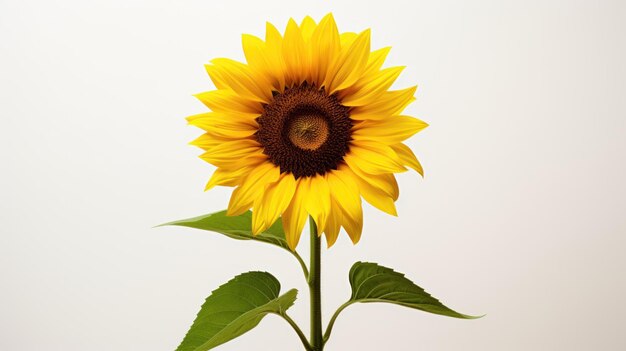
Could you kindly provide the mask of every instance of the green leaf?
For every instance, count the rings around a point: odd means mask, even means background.
[[[176,351],[206,351],[233,339],[252,329],[269,313],[281,315],[296,301],[297,290],[293,289],[279,297],[280,284],[276,278],[267,272],[248,272],[234,278],[214,291],[206,300],[187,334]]]
[[[229,237],[240,240],[253,240],[268,243],[279,246],[285,249],[290,250],[285,237],[281,219],[277,220],[273,225],[262,233],[255,236],[252,233],[251,228],[252,214],[250,210],[240,216],[227,216],[225,211],[221,211],[215,213],[167,223],[160,225],[162,226],[171,225],[182,226],[211,231],[223,234]]]
[[[223,234],[231,238],[239,240],[249,240],[267,243],[280,247],[291,253],[297,260],[306,278],[308,279],[308,268],[300,256],[295,250],[291,250],[286,240],[281,217],[269,228],[256,236],[252,234],[251,228],[252,224],[252,212],[248,211],[241,215],[237,216],[227,216],[225,211],[221,211],[215,213],[171,222],[160,225],[161,226],[175,225],[211,231]]]
[[[352,289],[352,295],[349,303],[364,302],[364,303],[375,302],[382,302],[391,303],[432,313],[452,317],[466,319],[473,319],[478,317],[461,314],[447,307],[404,276],[404,274],[396,272],[389,268],[381,266],[375,263],[361,262],[356,262],[350,270],[350,282]]]

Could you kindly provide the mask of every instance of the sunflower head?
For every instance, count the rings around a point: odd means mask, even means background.
[[[212,60],[205,68],[217,89],[196,95],[212,112],[188,117],[190,124],[201,128],[206,132],[192,143],[205,151],[200,157],[217,168],[207,185],[207,190],[217,185],[235,187],[228,208],[228,215],[239,215],[252,208],[253,233],[262,232],[282,216],[287,241],[292,249],[296,247],[308,215],[315,221],[319,232],[325,234],[328,246],[334,245],[342,226],[355,244],[360,239],[363,220],[361,198],[386,213],[396,215],[395,205],[399,192],[394,173],[404,172],[408,166],[423,174],[421,165],[411,150],[402,142],[428,125],[424,122],[401,114],[405,107],[414,100],[415,87],[398,90],[389,90],[404,67],[381,68],[390,48],[370,51],[370,30],[359,33],[339,33],[333,17],[330,13],[318,23],[308,16],[299,25],[291,18],[283,35],[268,22],[264,40],[251,35],[242,35],[246,63],[221,58]]]

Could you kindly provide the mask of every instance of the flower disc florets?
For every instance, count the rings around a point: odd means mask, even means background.
[[[336,169],[349,149],[352,121],[349,116],[349,109],[340,104],[335,95],[327,95],[324,90],[305,83],[299,86],[287,89],[281,94],[275,95],[274,100],[264,108],[264,113],[257,120],[259,127],[257,139],[264,147],[264,152],[274,164],[280,167],[281,172],[292,172],[296,178],[318,174],[322,175],[331,170]]]

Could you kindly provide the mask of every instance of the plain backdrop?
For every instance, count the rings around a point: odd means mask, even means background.
[[[283,290],[299,288],[300,298],[290,314],[308,331],[308,291],[297,264],[288,254],[264,244],[234,241],[217,234],[184,228],[151,228],[160,223],[225,209],[231,189],[202,190],[214,168],[197,158],[201,151],[186,144],[202,132],[186,125],[185,116],[207,111],[191,94],[213,89],[202,65],[215,57],[242,59],[241,32],[264,36],[265,20],[283,29],[291,15],[299,20],[309,13],[317,20],[332,10],[342,32],[372,28],[372,48],[394,46],[386,65],[407,65],[396,87],[418,84],[417,101],[406,110],[431,125],[409,141],[427,171],[423,180],[414,172],[398,175],[401,191],[396,219],[365,205],[365,226],[361,243],[353,247],[345,233],[331,250],[323,252],[324,319],[349,297],[348,270],[355,260],[373,261],[398,269],[455,310],[469,314],[487,314],[482,320],[457,320],[390,305],[354,305],[341,314],[326,350],[625,350],[626,238],[626,41],[625,2],[616,1],[289,1],[0,1],[0,350],[173,350],[183,337],[208,293],[234,276],[248,270],[269,270],[282,282]],[[302,347],[286,322],[270,315],[255,330],[219,348],[223,350],[296,350]],[[299,249],[306,254],[308,241],[304,238]]]

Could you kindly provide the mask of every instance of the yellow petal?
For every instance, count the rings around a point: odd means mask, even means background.
[[[348,106],[360,106],[374,102],[375,102],[378,97],[388,90],[398,77],[404,68],[405,67],[392,67],[380,71],[376,74],[369,76],[363,76],[353,87],[349,88],[344,96],[341,100],[343,105]]]
[[[277,81],[278,86],[276,87],[278,92],[283,92],[286,85],[285,80],[285,65],[282,51],[283,43],[283,39],[277,28],[267,21],[266,26],[266,30],[265,53],[273,73]]]
[[[405,116],[394,116],[387,119],[377,120],[369,120],[358,123],[353,128],[352,138],[356,140],[372,140],[381,142],[390,145],[400,143],[428,126],[428,124],[416,118]]]
[[[241,163],[245,157],[257,155],[261,154],[262,150],[260,144],[254,140],[248,139],[243,139],[241,140],[230,141],[219,144],[208,150],[199,157],[202,159],[218,167],[228,166],[234,163]]]
[[[404,144],[400,143],[391,146],[397,154],[402,162],[413,169],[421,175],[424,176],[423,168],[419,161],[414,154],[410,148]]]
[[[343,219],[342,225],[353,243],[353,244],[357,244],[360,240],[362,234],[363,224],[363,216],[362,209],[359,202],[359,206],[357,214],[352,215],[347,215],[343,206],[342,209],[342,215],[343,213],[342,221]]]
[[[259,38],[253,35],[247,34],[242,34],[242,46],[246,60],[249,66],[254,70],[265,70],[269,69],[269,64],[267,61],[265,53],[265,43]]]
[[[351,168],[357,167],[367,173],[372,174],[397,173],[406,171],[398,156],[392,148],[386,145],[380,143],[369,141],[359,141],[353,143],[350,147],[350,152],[343,158]]]
[[[361,194],[365,200],[373,206],[381,210],[382,211],[397,217],[397,212],[395,207],[394,200],[389,194],[377,187],[372,183],[368,182],[368,178],[363,178],[354,174],[354,179],[358,187]],[[390,176],[393,178],[393,175]]]
[[[276,183],[268,184],[261,197],[257,198],[258,202],[255,199],[252,220],[252,224],[253,234],[256,235],[270,227],[286,209],[293,197],[296,187],[296,182],[292,173],[283,173]]]
[[[342,213],[342,224],[352,241],[356,244],[359,240],[361,235],[363,222],[362,212],[362,208],[359,189],[350,173],[339,170],[328,172],[327,177],[332,196],[341,209]]]
[[[286,29],[282,47],[284,62],[285,62],[287,77],[287,85],[298,85],[306,78],[308,71],[308,55],[306,46],[300,29],[294,20],[290,18]]]
[[[350,46],[355,40],[358,37],[357,33],[351,32],[345,32],[340,34],[340,43],[342,48],[346,48]]]
[[[384,63],[387,56],[391,49],[391,47],[387,47],[380,49],[376,50],[370,53],[367,65],[365,71],[363,72],[363,76],[368,76],[376,74],[380,69]]]
[[[295,250],[298,243],[307,218],[307,213],[304,206],[304,200],[307,196],[308,187],[303,177],[297,180],[296,190],[290,204],[288,206],[283,214],[283,226],[285,233],[287,242],[291,250]]]
[[[337,203],[331,196],[331,210],[329,214],[324,233],[326,238],[327,243],[327,247],[331,247],[336,241],[338,237],[343,219],[340,206]]]
[[[206,186],[204,191],[207,191],[218,185],[221,186],[235,186],[240,185],[247,175],[253,170],[256,165],[263,161],[258,161],[253,163],[246,167],[242,167],[234,170],[223,168],[218,168],[213,174]]]
[[[308,196],[305,200],[304,206],[306,210],[313,218],[317,226],[320,236],[325,229],[331,205],[330,202],[330,190],[326,178],[322,176],[310,177],[308,183],[309,187]]]
[[[277,64],[275,59],[272,58],[282,55],[281,52],[273,52],[269,45],[267,45],[259,38],[255,36],[244,34],[242,37],[242,45],[246,60],[252,72],[256,72],[262,81],[262,86],[271,85],[271,90],[278,91],[282,91],[284,88],[284,79],[282,69],[282,62]],[[279,60],[283,60],[281,56]]]
[[[327,14],[320,22],[320,24],[316,27],[311,39],[311,43],[312,57],[313,61],[311,67],[311,73],[313,82],[319,87],[323,85],[326,79],[326,74],[335,57],[339,54],[341,48],[340,39],[337,27],[332,14]]]
[[[306,16],[301,23],[300,26],[302,37],[305,43],[305,52],[307,60],[306,67],[305,75],[303,79],[304,80],[310,83],[315,82],[313,72],[313,67],[315,59],[315,54],[313,54],[314,47],[312,41],[312,36],[317,26],[316,22],[309,16]]]
[[[330,67],[326,79],[327,93],[332,94],[337,91],[347,88],[356,82],[361,76],[366,66],[368,60],[370,47],[370,30],[368,29],[359,34],[349,46],[342,48],[341,53],[334,61]]]
[[[396,180],[394,174],[390,173],[379,174],[377,175],[367,173],[357,167],[350,167],[349,169],[358,177],[362,179],[366,182],[371,185],[375,188],[381,191],[389,197],[393,199],[394,201],[398,199],[399,193],[399,188]]]
[[[246,178],[241,185],[234,190],[231,196],[227,211],[227,215],[234,216],[242,214],[253,206],[254,201],[257,197],[261,196],[266,184],[275,182],[280,175],[279,168],[269,162],[264,162],[255,168]]]
[[[205,151],[211,149],[220,144],[231,141],[235,141],[231,138],[227,138],[219,135],[205,133],[188,144],[204,149]]]
[[[213,91],[205,92],[194,95],[197,98],[209,108],[213,111],[229,113],[233,112],[238,113],[258,114],[259,115],[263,113],[263,108],[260,103],[243,97],[230,90],[215,90]]]
[[[383,193],[374,188],[365,187],[367,188],[361,188],[363,198],[370,204],[380,210],[384,212],[393,216],[397,216],[397,210],[395,206],[394,200]]]
[[[212,65],[204,65],[207,71],[212,80],[219,89],[229,89],[240,95],[248,98],[252,100],[264,103],[269,103],[272,98],[271,87],[261,79],[258,74],[254,74],[247,65],[233,60],[221,58],[223,59],[215,59],[211,61]]]
[[[200,128],[209,127],[215,127],[216,122],[221,129],[221,123],[232,125],[237,125],[238,128],[254,128],[258,129],[258,124],[256,120],[260,115],[256,113],[238,113],[209,112],[205,113],[193,115],[186,118],[189,124]],[[223,127],[227,128],[229,127],[225,126]]]
[[[197,118],[190,120],[189,124],[200,128],[213,135],[217,135],[224,138],[238,139],[250,137],[251,136],[258,131],[258,124],[254,119],[247,120],[231,118],[222,114],[208,113],[201,118]]]
[[[310,16],[306,16],[301,23],[300,26],[303,38],[305,41],[309,41],[311,38],[314,31],[316,27],[317,26],[315,22]]]
[[[394,91],[388,91],[379,96],[375,101],[367,105],[355,107],[351,112],[350,117],[356,120],[365,120],[369,119],[376,120],[387,118],[391,116],[399,114],[408,104],[415,100],[414,95],[417,87],[413,87]]]
[[[203,129],[205,130],[207,135],[211,135],[211,136],[224,139],[228,141],[231,141],[245,139],[254,139],[254,135],[257,130],[255,129],[240,129],[218,128],[210,128],[204,127]]]
[[[282,40],[282,37],[280,33],[274,25],[268,22],[266,22],[266,42],[272,49],[279,48],[281,44]]]

